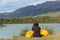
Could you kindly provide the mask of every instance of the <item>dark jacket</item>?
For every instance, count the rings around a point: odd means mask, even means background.
[[[41,37],[40,32],[41,28],[39,27],[32,27],[32,29],[34,32],[33,37]]]

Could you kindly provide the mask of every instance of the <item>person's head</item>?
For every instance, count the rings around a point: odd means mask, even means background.
[[[39,27],[38,22],[34,22],[33,27],[38,27],[38,25]]]

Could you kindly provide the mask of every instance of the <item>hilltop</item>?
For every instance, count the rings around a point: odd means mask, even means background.
[[[17,18],[29,16],[34,16],[44,14],[48,13],[49,14],[48,12],[52,12],[57,11],[55,12],[60,11],[60,1],[48,1],[41,4],[33,5],[32,5],[21,8],[19,8],[12,12],[1,13],[0,16],[0,18]],[[52,14],[54,14],[53,12]]]

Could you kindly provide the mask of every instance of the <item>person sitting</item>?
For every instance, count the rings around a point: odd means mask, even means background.
[[[33,24],[32,31],[34,31],[33,37],[41,37],[40,32],[41,28],[39,27],[38,22],[36,22]]]

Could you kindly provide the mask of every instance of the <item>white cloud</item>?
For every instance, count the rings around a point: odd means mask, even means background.
[[[21,1],[19,0],[1,0],[0,5],[3,6],[4,6],[10,3],[17,3]]]

